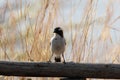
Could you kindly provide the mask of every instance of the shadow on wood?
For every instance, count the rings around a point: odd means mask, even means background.
[[[86,80],[86,78],[74,78],[69,77],[65,78],[61,78],[60,80]]]

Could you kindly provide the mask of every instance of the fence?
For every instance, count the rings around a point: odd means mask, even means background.
[[[0,61],[0,75],[11,76],[16,76],[33,77],[65,77],[73,79],[76,78],[86,79],[87,78],[95,78],[112,79],[120,79],[120,64],[97,64],[81,63],[75,63],[69,62],[65,64],[61,63],[56,63],[34,62],[14,62],[4,61]]]

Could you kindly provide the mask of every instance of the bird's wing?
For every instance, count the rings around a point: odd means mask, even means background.
[[[65,46],[66,45],[66,41],[64,37]]]
[[[50,40],[50,46],[52,44],[53,36]]]

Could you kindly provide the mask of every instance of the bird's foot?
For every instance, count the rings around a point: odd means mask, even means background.
[[[63,61],[64,64],[67,64],[65,63],[67,62]]]
[[[51,60],[48,60],[50,61],[46,61],[49,63],[51,63]]]

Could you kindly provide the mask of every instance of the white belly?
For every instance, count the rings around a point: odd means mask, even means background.
[[[53,38],[51,41],[51,49],[52,53],[57,54],[55,55],[60,56],[60,54],[64,53],[65,49],[65,40],[62,38]]]

